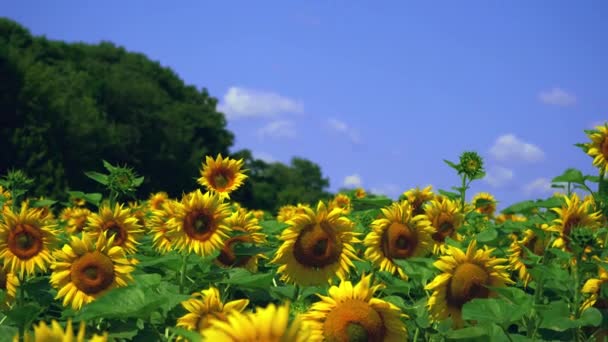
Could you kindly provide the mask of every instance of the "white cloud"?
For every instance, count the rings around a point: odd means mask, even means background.
[[[494,187],[499,187],[504,185],[513,179],[514,174],[512,170],[504,167],[497,166],[489,169],[488,170],[483,180],[487,183]]]
[[[358,144],[360,141],[360,137],[358,131],[348,125],[344,122],[333,118],[327,120],[328,126],[333,130],[342,134],[344,134],[350,139],[352,143]]]
[[[546,104],[560,106],[567,106],[575,104],[577,100],[575,96],[558,87],[555,87],[549,90],[541,91],[539,95],[539,100]]]
[[[402,192],[400,187],[398,185],[392,184],[384,184],[380,186],[373,187],[370,189],[371,193],[380,195],[384,195],[388,197],[393,199],[397,199]]]
[[[346,176],[343,181],[343,185],[346,187],[354,188],[363,186],[362,185],[362,181],[361,177],[357,174],[353,174],[353,175]]]
[[[544,152],[537,146],[523,141],[512,134],[506,134],[499,137],[490,149],[490,152],[492,156],[501,161],[514,160],[521,160],[530,162],[541,161],[544,157]]]
[[[269,123],[259,129],[258,129],[257,133],[260,138],[270,137],[273,138],[294,138],[296,135],[296,131],[294,123],[290,121],[286,120],[277,120]]]
[[[280,114],[295,113],[299,113],[303,112],[304,108],[301,102],[283,96],[273,92],[263,91],[237,87],[230,87],[224,97],[222,102],[218,107],[218,111],[224,113],[228,118],[233,119],[248,117],[269,117],[276,116]]]
[[[257,159],[261,160],[267,163],[272,163],[277,161],[271,154],[263,152],[254,152],[253,155],[254,158]]]
[[[557,191],[551,187],[551,182],[548,178],[544,178],[540,177],[524,185],[523,190],[526,195],[537,194],[544,194]]]

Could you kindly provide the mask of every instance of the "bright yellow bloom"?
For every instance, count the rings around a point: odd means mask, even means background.
[[[54,252],[56,260],[52,266],[53,271],[50,281],[51,285],[58,290],[56,299],[63,298],[63,306],[71,305],[74,310],[78,310],[85,304],[92,302],[112,288],[126,286],[132,279],[131,273],[134,269],[131,262],[126,257],[124,249],[113,242],[114,236],[110,236],[107,240],[105,234],[100,235],[94,244],[88,233],[83,233],[82,239],[72,235],[69,244],[64,245],[62,249]]]
[[[88,218],[91,213],[90,209],[79,207],[68,207],[63,210],[61,214],[61,218],[66,221],[66,229],[68,233],[73,234],[77,234],[83,231],[86,225]]]
[[[162,203],[161,209],[156,209],[152,211],[152,215],[148,221],[148,227],[149,231],[152,236],[152,247],[161,254],[165,254],[171,251],[173,248],[168,222],[176,216],[177,208],[180,204],[173,200],[167,200]]]
[[[366,191],[362,188],[357,188],[355,191],[355,197],[359,199],[365,198],[367,195]]]
[[[306,212],[306,210],[312,208],[307,204],[298,203],[297,206],[291,205],[285,205],[279,208],[279,211],[277,217],[277,221],[282,222],[286,222],[291,219],[297,214],[307,213]]]
[[[419,215],[424,213],[424,205],[435,197],[432,191],[432,186],[430,185],[421,190],[419,187],[410,189],[402,194],[407,201],[411,204],[413,211],[414,216]]]
[[[354,232],[354,223],[345,216],[341,210],[337,208],[329,211],[324,203],[320,200],[315,211],[310,208],[304,207],[305,213],[299,214],[285,223],[291,225],[283,231],[280,238],[283,242],[277,251],[276,255],[272,262],[280,265],[276,271],[281,274],[281,280],[302,285],[320,285],[330,283],[335,275],[344,280],[349,272],[349,268],[354,266],[351,260],[358,260],[353,244],[361,242],[356,238],[358,234]]]
[[[354,287],[350,281],[342,281],[339,286],[333,286],[328,290],[329,296],[318,295],[322,301],[314,303],[308,312],[302,316],[304,322],[309,324],[311,332],[310,341],[396,341],[406,341],[408,337],[406,327],[400,318],[409,318],[397,307],[391,303],[374,297],[375,292],[384,287],[382,284],[371,286],[371,275],[363,277]]]
[[[581,309],[583,311],[590,307],[595,306],[599,298],[602,285],[608,283],[608,272],[598,263],[598,278],[592,278],[587,280],[582,288],[581,292],[589,295],[582,304]],[[606,297],[602,299],[602,306],[604,306],[608,303]]]
[[[346,214],[350,213],[352,209],[351,202],[351,200],[347,195],[343,194],[338,194],[330,201],[329,205],[329,209],[338,208],[342,210]]]
[[[433,250],[434,253],[438,253],[442,252],[445,246],[445,240],[447,237],[459,241],[461,238],[457,231],[462,225],[464,221],[464,215],[461,213],[459,203],[442,196],[438,196],[429,202],[425,207],[425,214],[430,222],[435,231],[432,236],[435,243]]]
[[[524,283],[524,287],[526,287],[531,279],[531,277],[528,271],[528,266],[523,262],[526,256],[526,252],[524,246],[538,256],[542,256],[546,248],[547,241],[537,236],[532,230],[528,229],[524,233],[523,239],[519,240],[515,237],[508,251],[510,268],[514,271],[518,273],[519,278]]]
[[[108,341],[108,335],[106,331],[103,335],[98,335],[96,334],[86,341],[85,336],[86,329],[84,321],[81,321],[78,331],[75,336],[72,325],[72,321],[68,320],[65,330],[56,320],[52,320],[50,328],[45,322],[39,322],[39,324],[34,327],[34,332],[33,337],[28,333],[25,334],[24,339],[25,342],[83,342],[87,341],[92,342],[104,342]],[[18,335],[13,338],[14,342],[20,341]]]
[[[234,235],[225,241],[225,243],[220,252],[220,254],[216,260],[216,264],[223,267],[243,267],[253,273],[257,272],[258,260],[261,257],[266,257],[262,254],[240,256],[235,254],[235,247],[241,244],[250,244],[254,246],[258,246],[266,242],[266,235],[260,232],[262,228],[252,212],[245,210],[234,211],[224,222]]]
[[[3,207],[3,213],[4,219],[0,221],[0,259],[4,260],[4,270],[18,274],[22,278],[24,274],[33,275],[37,270],[46,271],[49,264],[53,261],[52,254],[52,249],[56,241],[57,232],[55,231],[56,224],[51,220],[44,219],[42,211],[37,208],[29,208],[26,202],[23,202],[19,212],[13,212],[10,207]]]
[[[570,235],[574,228],[579,227],[584,227],[592,229],[597,229],[601,224],[601,213],[598,211],[593,212],[594,207],[591,200],[581,201],[576,193],[572,193],[570,197],[564,196],[565,204],[560,208],[552,208],[552,210],[559,215],[546,230],[558,233],[558,237],[554,240],[553,247],[565,250],[570,250]]]
[[[501,213],[500,215],[496,216],[495,221],[497,224],[501,224],[507,222],[507,221],[518,222],[526,222],[527,220],[528,219],[524,216],[516,214],[503,214]]]
[[[16,297],[17,288],[19,287],[20,283],[19,279],[15,273],[5,271],[3,268],[0,268],[0,290],[5,291],[5,302],[0,304],[1,309],[11,305]]]
[[[168,195],[166,192],[159,192],[151,194],[148,200],[148,205],[151,210],[162,210],[162,207],[164,203],[168,200],[169,200]]]
[[[235,310],[227,316],[227,321],[213,320],[209,328],[205,329],[202,333],[204,341],[239,342],[255,342],[259,341],[270,342],[302,342],[309,341],[309,333],[306,325],[302,323],[299,317],[289,324],[289,302],[277,307],[273,304],[270,304],[265,308],[258,307],[255,312],[239,312]]]
[[[201,332],[210,326],[212,320],[215,319],[226,321],[227,315],[234,311],[242,312],[249,303],[249,299],[242,299],[231,301],[227,303],[222,303],[218,288],[210,287],[209,289],[194,293],[190,299],[181,303],[188,313],[177,319],[177,327],[181,327],[190,330]]]
[[[191,253],[193,252],[202,257],[207,257],[224,246],[225,240],[229,238],[230,228],[226,226],[225,220],[230,214],[229,207],[217,194],[208,192],[204,194],[198,189],[197,190],[184,196],[181,202],[176,206],[174,216],[167,223],[172,244],[177,251]]]
[[[220,153],[215,160],[209,156],[206,157],[206,161],[203,165],[201,171],[201,176],[198,180],[198,183],[206,187],[208,191],[212,191],[218,193],[221,199],[229,198],[229,194],[241,186],[247,177],[242,169],[244,162],[242,159],[236,160],[229,158],[223,158]]]
[[[474,206],[474,210],[488,217],[493,217],[496,210],[496,199],[489,193],[482,192],[475,195],[472,200],[472,205]]]
[[[445,255],[441,256],[434,264],[436,268],[443,272],[435,277],[433,281],[425,286],[425,289],[433,292],[427,303],[431,317],[435,322],[451,317],[453,321],[453,327],[459,328],[464,325],[462,318],[462,306],[474,298],[486,298],[495,294],[486,286],[495,287],[501,287],[514,282],[509,277],[506,264],[507,259],[491,257],[493,250],[487,247],[477,250],[476,240],[472,240],[465,253],[458,248],[451,246],[447,246]]]
[[[424,256],[433,250],[434,243],[432,237],[435,231],[430,222],[425,215],[413,216],[413,209],[411,205],[408,201],[396,202],[381,210],[382,217],[377,219],[372,222],[372,231],[368,233],[364,241],[366,247],[365,254],[365,258],[373,263],[383,271],[387,271],[394,274],[398,272],[402,278],[407,279],[408,277],[404,272],[401,267],[395,264],[393,260]]]
[[[597,126],[595,129],[596,132],[588,134],[588,136],[591,140],[591,142],[587,144],[588,149],[587,154],[593,158],[593,165],[597,167],[601,171],[606,174],[608,174],[608,121],[602,126]]]
[[[93,239],[97,239],[106,234],[114,237],[113,242],[116,246],[122,247],[126,253],[131,254],[135,253],[139,244],[138,240],[144,232],[136,217],[131,212],[131,208],[123,208],[123,204],[115,204],[113,209],[105,205],[100,208],[98,213],[91,213],[88,218],[87,226],[85,228],[85,232],[89,233]]]

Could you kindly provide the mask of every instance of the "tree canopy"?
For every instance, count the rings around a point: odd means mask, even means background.
[[[61,197],[67,189],[89,191],[95,190],[97,185],[84,175],[84,171],[102,169],[102,158],[114,164],[128,165],[146,178],[138,194],[144,196],[152,192],[165,191],[174,197],[198,187],[195,181],[205,155],[228,154],[235,135],[227,129],[225,116],[216,110],[218,101],[204,88],[200,89],[186,84],[170,69],[150,60],[143,54],[130,52],[110,42],[96,44],[68,43],[32,36],[28,30],[11,20],[0,18],[0,140],[0,174],[17,167],[36,179],[34,193]],[[323,177],[319,166],[308,160],[295,157],[289,166],[279,163],[267,163],[253,158],[249,150],[234,152],[235,157],[244,158],[250,175],[245,187],[235,195],[245,207],[274,210],[283,203],[312,202],[327,196],[328,180]]]

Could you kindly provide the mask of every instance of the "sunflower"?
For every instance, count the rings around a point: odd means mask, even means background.
[[[279,208],[277,216],[277,221],[282,222],[286,222],[291,219],[297,214],[307,213],[306,209],[311,209],[311,207],[307,204],[298,203],[297,206],[291,205],[285,205]]]
[[[432,290],[433,292],[427,303],[432,320],[439,321],[451,316],[455,329],[463,326],[462,314],[461,310],[463,305],[474,298],[485,298],[496,295],[486,286],[495,287],[501,287],[514,282],[509,277],[506,264],[507,259],[491,257],[493,250],[485,246],[483,250],[476,248],[476,241],[472,240],[469,245],[466,254],[458,248],[451,246],[447,246],[445,255],[441,256],[433,265],[444,273],[435,277],[433,281],[425,286],[425,290]]]
[[[558,217],[552,221],[551,225],[546,227],[547,231],[555,232],[559,234],[552,246],[558,248],[565,250],[570,250],[571,234],[574,228],[579,227],[584,227],[590,229],[597,229],[601,224],[601,212],[597,211],[593,213],[593,203],[589,200],[585,201],[581,201],[576,193],[572,193],[570,197],[564,195],[565,204],[560,208],[552,208],[551,210],[557,213]]]
[[[314,303],[308,312],[302,316],[305,323],[309,324],[311,334],[310,341],[405,341],[408,337],[406,327],[400,318],[409,318],[401,310],[392,303],[373,297],[376,291],[384,287],[380,284],[371,286],[371,275],[361,277],[361,281],[353,287],[350,281],[342,281],[339,286],[333,286],[328,290],[329,296],[318,295],[322,301]]]
[[[214,193],[206,192],[204,195],[198,188],[197,190],[184,196],[181,203],[177,204],[175,215],[167,223],[172,243],[175,249],[181,252],[193,252],[202,257],[207,257],[224,246],[225,241],[228,237],[230,230],[225,224],[225,220],[230,214],[229,208],[228,204],[222,202],[220,196]]]
[[[356,198],[361,199],[366,197],[367,195],[366,191],[362,188],[357,188],[354,194]]]
[[[425,215],[413,216],[413,210],[411,204],[406,201],[396,202],[381,210],[382,217],[371,222],[372,230],[363,241],[366,246],[365,255],[366,259],[371,261],[383,271],[387,271],[393,274],[397,272],[404,279],[408,278],[401,268],[392,261],[395,259],[405,259],[411,257],[425,256],[428,252],[432,250],[434,244],[431,236],[435,231],[428,220]]]
[[[131,216],[135,217],[136,218],[138,223],[142,229],[146,229],[146,215],[148,208],[145,206],[136,201],[134,202],[129,202],[128,204],[130,211]]]
[[[593,158],[593,165],[605,174],[608,174],[608,121],[602,126],[597,126],[594,132],[588,134],[588,136],[591,140],[591,142],[586,144],[587,150],[587,154]]]
[[[101,234],[94,245],[91,237],[87,233],[83,233],[82,240],[75,236],[71,236],[70,243],[65,245],[62,249],[54,252],[56,260],[52,266],[53,271],[50,281],[51,285],[58,290],[56,299],[63,298],[63,306],[71,305],[74,310],[79,310],[83,305],[91,302],[112,288],[125,286],[134,279],[130,274],[134,269],[131,262],[126,257],[124,249],[113,242],[116,235],[112,235],[106,238],[106,234]]]
[[[206,157],[206,161],[203,165],[201,171],[201,176],[198,180],[199,184],[203,185],[210,191],[218,193],[222,199],[225,198],[229,198],[229,194],[241,186],[247,177],[243,172],[246,171],[241,169],[243,165],[243,159],[236,160],[229,158],[223,158],[220,153],[215,160],[209,156]]]
[[[351,200],[347,195],[343,194],[338,194],[330,201],[329,205],[329,209],[338,208],[342,210],[346,214],[350,213],[352,209],[351,202]]]
[[[66,223],[66,229],[68,233],[72,234],[76,234],[82,232],[86,226],[87,220],[91,212],[88,208],[74,207],[68,207],[61,211],[61,217]]]
[[[163,205],[168,199],[168,194],[165,192],[159,192],[151,194],[148,200],[148,205],[151,210],[161,210]]]
[[[235,247],[241,244],[246,244],[259,245],[266,242],[266,238],[265,234],[261,233],[261,227],[258,220],[251,211],[235,211],[226,219],[225,224],[232,231],[233,236],[226,240],[216,261],[217,264],[223,267],[244,267],[253,273],[257,271],[258,259],[265,256],[262,254],[239,256],[235,254]]]
[[[75,336],[72,325],[72,321],[68,320],[65,330],[56,320],[52,320],[50,328],[46,323],[41,321],[38,325],[34,326],[34,337],[32,338],[30,334],[26,333],[24,337],[24,342],[61,342],[65,341],[74,342],[83,342],[87,341],[92,342],[104,342],[108,341],[108,335],[106,331],[103,335],[94,335],[89,339],[85,340],[85,335],[86,329],[85,322],[81,321],[78,331]],[[19,341],[18,335],[14,337],[13,341]]]
[[[254,210],[252,211],[255,218],[259,220],[263,220],[265,216],[265,212],[262,210]]]
[[[114,236],[113,241],[115,245],[123,248],[127,254],[133,254],[137,251],[138,240],[143,233],[142,226],[138,223],[138,219],[132,215],[130,208],[123,208],[122,204],[115,204],[113,211],[109,206],[105,205],[100,208],[98,213],[90,213],[85,231],[91,234],[93,238],[98,238],[104,234],[108,234]]]
[[[8,272],[2,268],[0,268],[0,290],[5,291],[5,301],[4,306],[10,305],[16,297],[17,288],[19,287],[20,283],[19,278],[13,272]],[[2,305],[0,303],[0,308]]]
[[[424,207],[425,203],[426,203],[434,198],[434,195],[432,191],[432,186],[430,185],[421,190],[418,186],[403,193],[403,197],[411,204],[413,211],[414,216],[419,215],[424,213]]]
[[[526,250],[522,247],[526,247],[536,255],[541,256],[545,250],[547,242],[546,240],[536,235],[532,230],[529,229],[524,232],[523,237],[520,241],[515,236],[514,240],[508,250],[510,267],[513,271],[518,272],[519,279],[524,283],[524,287],[526,287],[531,279],[531,277],[528,271],[529,266],[528,266],[523,262],[526,257]]]
[[[488,217],[493,217],[496,210],[496,201],[494,197],[488,193],[482,192],[475,195],[472,200],[472,204],[475,211],[484,215]]]
[[[19,212],[13,212],[10,207],[3,207],[3,213],[4,219],[0,221],[0,259],[4,260],[4,270],[17,274],[22,278],[24,274],[33,275],[37,270],[46,271],[49,265],[53,260],[51,251],[56,241],[57,233],[55,229],[56,225],[52,220],[45,220],[43,217],[43,212],[37,208],[29,208],[27,203],[23,202]]]
[[[181,327],[186,329],[200,332],[209,327],[211,320],[216,319],[226,321],[227,314],[233,311],[242,312],[249,303],[249,299],[242,299],[231,301],[227,303],[222,303],[218,288],[210,287],[209,289],[193,294],[191,298],[181,303],[188,313],[177,319],[177,327]]]
[[[608,306],[608,303],[605,298],[601,300],[601,303],[598,303],[602,286],[608,283],[608,272],[605,268],[598,264],[598,278],[591,278],[587,280],[583,286],[581,292],[590,295],[586,298],[581,307],[581,311],[583,311],[590,307],[596,306],[600,306],[604,308]]]
[[[317,204],[316,212],[310,208],[304,207],[305,212],[297,215],[287,222],[290,226],[283,231],[280,238],[283,242],[277,251],[275,257],[272,262],[280,265],[276,271],[281,274],[281,280],[302,285],[319,285],[332,282],[332,278],[336,275],[341,279],[345,278],[349,272],[349,267],[354,267],[351,259],[359,260],[352,244],[361,242],[354,231],[354,223],[344,216],[343,211],[337,208],[330,211],[322,201]]]
[[[161,204],[161,209],[153,210],[150,218],[148,221],[148,226],[150,233],[152,236],[152,247],[161,254],[165,254],[171,251],[173,248],[171,241],[171,237],[169,233],[168,221],[175,216],[179,203],[173,200],[167,200]]]
[[[455,240],[462,240],[457,231],[462,226],[464,219],[464,215],[461,213],[459,203],[442,196],[438,196],[438,197],[430,201],[424,208],[427,217],[435,231],[432,236],[435,243],[433,251],[434,253],[438,253],[442,251],[444,247],[446,238],[449,237]]]
[[[524,216],[516,214],[506,214],[502,213],[495,217],[495,222],[496,224],[500,224],[504,223],[508,221],[517,222],[526,222],[527,218]]]
[[[217,320],[213,320],[208,328],[202,331],[203,340],[208,341],[257,342],[255,341],[274,342],[302,342],[310,340],[307,325],[302,322],[299,316],[289,324],[289,302],[279,306],[271,303],[265,308],[258,307],[255,312],[241,312],[234,310],[227,316],[227,321]]]

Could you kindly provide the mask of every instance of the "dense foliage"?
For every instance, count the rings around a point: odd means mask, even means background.
[[[101,169],[101,159],[120,165],[126,164],[137,171],[145,170],[146,178],[140,189],[139,197],[162,190],[175,197],[193,187],[204,155],[227,154],[235,137],[227,129],[225,116],[216,110],[217,101],[206,90],[187,85],[170,69],[150,60],[142,54],[129,52],[107,41],[99,44],[68,43],[32,36],[27,29],[12,21],[0,18],[0,137],[0,174],[11,168],[22,169],[37,180],[32,193],[53,197],[64,195],[67,188],[88,191],[100,190],[81,171]],[[247,150],[235,153],[247,159],[247,166],[253,170],[247,187],[236,196],[244,205],[274,211],[281,203],[293,203],[299,200],[313,201],[326,196],[324,189],[329,185],[318,166],[307,160],[295,158],[290,166],[255,160]]]

